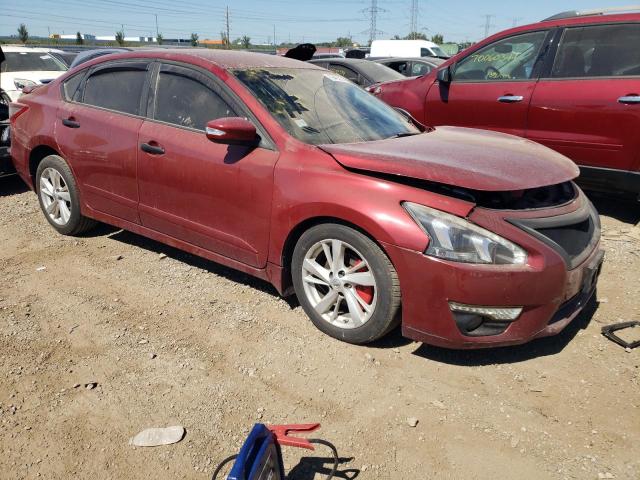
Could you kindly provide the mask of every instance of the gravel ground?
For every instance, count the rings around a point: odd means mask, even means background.
[[[103,226],[81,239],[58,236],[43,218],[34,195],[16,179],[0,179],[0,478],[158,478],[209,478],[217,462],[237,450],[254,422],[281,423],[322,422],[318,436],[335,443],[342,457],[339,478],[386,479],[439,477],[474,479],[517,478],[640,479],[640,348],[628,352],[599,335],[602,325],[640,318],[640,226],[640,206],[597,199],[603,222],[606,259],[597,298],[582,315],[560,335],[518,347],[472,352],[442,350],[403,339],[397,332],[368,348],[339,343],[316,330],[294,300],[281,299],[268,284],[130,233]],[[291,479],[324,479],[313,471],[327,469],[329,450],[318,449],[315,456],[284,448]],[[143,428],[182,425],[188,433],[180,443],[154,448],[135,448],[128,440]]]

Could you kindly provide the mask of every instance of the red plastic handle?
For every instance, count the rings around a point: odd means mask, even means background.
[[[300,424],[278,425],[265,425],[272,432],[275,437],[276,442],[280,445],[290,446],[298,448],[302,448],[311,450],[315,450],[314,446],[305,438],[287,436],[289,433],[302,432],[306,433],[315,431],[320,428],[320,423],[313,423],[311,424]]]

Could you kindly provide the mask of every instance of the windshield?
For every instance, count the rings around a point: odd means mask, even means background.
[[[66,71],[67,67],[61,62],[56,59],[49,54],[44,52],[5,52],[6,60],[2,65],[2,72],[16,72],[39,71]]]
[[[418,129],[398,112],[342,77],[324,70],[305,69],[256,68],[252,69],[234,71],[235,75],[252,93],[288,133],[299,140],[309,144],[348,143],[371,141],[421,133]]]

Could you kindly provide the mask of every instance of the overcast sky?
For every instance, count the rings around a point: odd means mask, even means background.
[[[253,43],[273,42],[274,28],[277,41],[316,42],[335,40],[338,36],[351,36],[355,41],[366,42],[371,18],[364,10],[371,7],[371,0],[237,0],[226,2],[205,0],[0,0],[0,35],[14,35],[19,24],[25,22],[31,35],[46,36],[50,33],[74,33],[78,31],[99,35],[113,34],[123,26],[126,36],[155,35],[157,14],[159,29],[165,38],[188,37],[191,32],[198,33],[200,38],[220,38],[220,33],[225,27],[225,7],[229,6],[231,39],[246,35],[251,37]],[[418,28],[429,36],[438,33],[444,34],[445,41],[475,41],[484,37],[486,22],[489,14],[489,32],[494,33],[517,24],[533,23],[553,14],[568,10],[619,6],[630,2],[623,0],[538,0],[534,1],[464,0],[419,0]],[[404,36],[409,32],[411,0],[378,0],[377,29],[381,31],[377,38],[389,38],[396,34]]]

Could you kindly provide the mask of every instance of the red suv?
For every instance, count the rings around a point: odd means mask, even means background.
[[[598,215],[586,197],[572,182],[579,170],[564,156],[527,140],[495,133],[452,127],[425,129],[340,76],[310,64],[268,55],[206,50],[129,52],[93,60],[12,103],[12,156],[20,176],[37,192],[45,218],[61,234],[79,234],[98,220],[135,232],[259,277],[273,284],[282,295],[294,292],[314,324],[328,334],[346,342],[365,343],[385,335],[402,319],[403,334],[411,338],[454,348],[514,344],[557,333],[574,318],[594,292],[601,261]]]
[[[371,87],[370,91],[391,105],[402,108],[427,125],[452,125],[488,129],[521,136],[543,144],[569,157],[580,166],[582,184],[586,187],[640,195],[640,14],[604,14],[600,12],[566,12],[536,24],[511,29],[492,36],[451,58],[437,71],[423,77]]]

